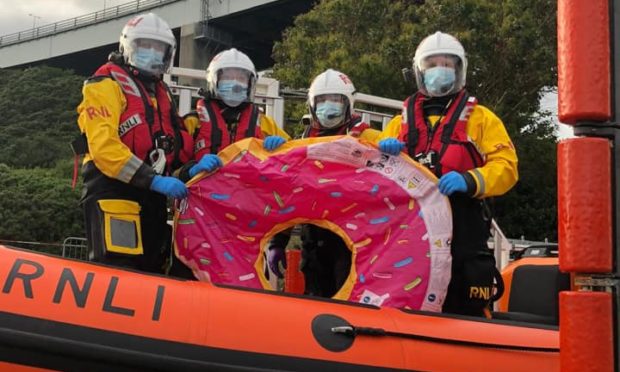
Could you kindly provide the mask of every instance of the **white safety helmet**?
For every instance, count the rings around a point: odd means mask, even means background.
[[[246,54],[234,48],[232,48],[221,52],[214,56],[206,70],[207,91],[212,98],[220,99],[218,92],[218,84],[223,69],[230,68],[234,68],[244,70],[248,72],[248,93],[245,102],[253,102],[255,92],[257,75],[254,64]]]
[[[345,107],[345,119],[341,124],[345,123],[347,118],[352,114],[355,101],[354,98],[355,88],[350,78],[345,73],[331,69],[329,69],[315,77],[315,78],[311,84],[308,93],[308,103],[312,114],[315,119],[314,122],[317,122],[316,111],[316,97],[323,95],[332,95],[336,94],[344,96],[346,98]]]
[[[155,76],[159,76],[168,71],[173,61],[176,49],[176,40],[170,28],[166,22],[154,13],[147,13],[135,17],[128,21],[121,33],[119,44],[119,50],[123,57],[125,64],[129,65],[149,75]],[[138,48],[142,43],[151,45],[146,48],[153,48],[158,50],[158,54],[162,58],[153,58],[153,55],[138,55]],[[160,52],[164,52],[162,56]]]
[[[462,45],[454,36],[437,31],[437,32],[424,38],[417,48],[413,60],[413,68],[418,88],[423,94],[430,95],[425,85],[424,74],[427,67],[425,63],[428,57],[439,55],[454,56],[456,60],[455,79],[454,84],[450,90],[441,94],[435,94],[436,96],[456,93],[465,87],[467,67],[467,60],[465,55],[465,51]]]

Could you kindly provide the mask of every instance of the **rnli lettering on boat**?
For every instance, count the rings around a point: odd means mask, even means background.
[[[0,278],[2,286],[0,297],[7,295],[13,300],[22,299],[28,299],[40,304],[40,300],[48,304],[57,304],[72,305],[77,308],[96,310],[97,306],[101,312],[115,314],[122,317],[149,317],[152,322],[160,322],[166,291],[166,286],[160,284],[151,290],[148,286],[133,289],[141,291],[139,296],[124,296],[120,300],[118,294],[122,290],[124,285],[136,286],[136,281],[128,280],[119,275],[107,275],[97,272],[76,270],[71,267],[64,267],[60,272],[52,273],[47,270],[44,263],[16,257],[7,272],[0,271]],[[136,312],[137,306],[144,307],[144,301],[149,301],[147,308],[151,310],[149,314],[142,312]],[[94,291],[95,286],[98,290]]]

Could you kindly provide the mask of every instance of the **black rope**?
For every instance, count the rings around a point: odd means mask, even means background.
[[[332,332],[337,333],[342,333],[349,336],[354,337],[358,335],[375,336],[387,336],[410,339],[429,342],[474,347],[509,350],[524,351],[559,353],[560,349],[559,348],[537,347],[499,344],[460,340],[442,338],[412,334],[387,331],[381,328],[347,326],[342,327],[336,327],[332,328]]]

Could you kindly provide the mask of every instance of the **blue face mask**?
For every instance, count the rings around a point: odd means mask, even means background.
[[[427,69],[424,73],[424,84],[429,95],[431,96],[438,97],[446,95],[452,92],[456,78],[454,69],[448,67],[438,66]]]
[[[157,75],[164,73],[164,53],[150,48],[137,48],[137,49],[133,57],[132,65],[137,68],[144,71]]]
[[[318,119],[322,127],[329,128],[334,128],[338,126],[343,123],[344,117],[344,104],[340,102],[326,101],[317,103],[315,112]]]
[[[236,80],[221,80],[218,84],[217,91],[218,97],[227,105],[231,107],[237,107],[248,98],[248,86],[239,82]]]

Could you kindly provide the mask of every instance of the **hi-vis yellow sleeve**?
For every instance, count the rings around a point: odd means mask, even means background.
[[[110,78],[87,80],[82,89],[83,99],[77,109],[79,115],[78,124],[81,132],[86,134],[89,149],[89,153],[85,156],[84,162],[93,161],[96,167],[106,176],[117,179],[128,184],[132,178],[143,163],[140,159],[135,156],[126,145],[122,143],[118,133],[120,116],[126,107],[126,99],[119,85]]]
[[[383,139],[392,138],[396,138],[402,140],[400,137],[401,133],[402,124],[402,115],[397,115],[392,118],[384,128],[384,129],[376,140],[379,141]]]
[[[381,131],[372,128],[368,128],[363,131],[360,135],[360,139],[362,139],[377,145],[379,140],[381,139],[380,137],[382,133]]]
[[[263,114],[259,114],[259,118],[261,131],[264,137],[275,135],[280,136],[287,140],[287,141],[291,140],[290,136],[283,130],[278,127],[276,123],[272,118],[268,116]]]
[[[503,123],[492,111],[481,105],[476,105],[470,116],[467,126],[467,133],[486,161],[484,166],[469,171],[476,183],[477,188],[474,195],[480,198],[501,195],[510,190],[518,180],[518,159],[516,150],[507,132]]]

